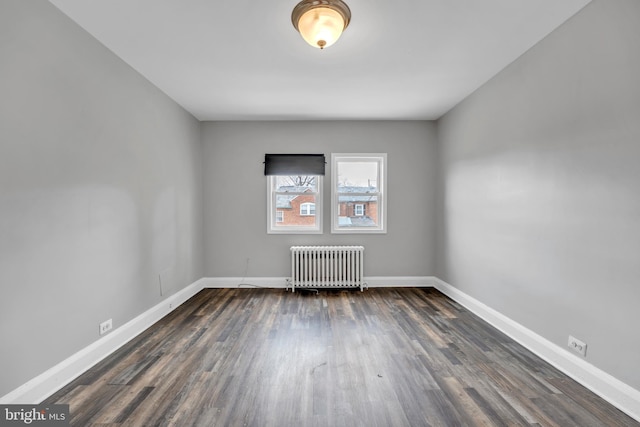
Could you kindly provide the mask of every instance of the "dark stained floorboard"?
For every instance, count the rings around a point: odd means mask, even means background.
[[[205,289],[43,403],[69,403],[73,426],[447,426],[640,426],[637,422],[570,379],[435,289],[377,288],[362,292],[325,290],[318,293],[303,292],[293,293],[271,289]]]

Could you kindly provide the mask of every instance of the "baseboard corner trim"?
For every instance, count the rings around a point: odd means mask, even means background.
[[[466,308],[546,361],[587,388],[636,420],[640,422],[640,392],[632,387],[575,355],[539,335],[446,282],[434,276],[432,285],[438,290]]]
[[[123,325],[97,340],[0,398],[0,404],[38,404],[72,381],[131,340],[203,289],[203,280],[199,279],[175,293]]]

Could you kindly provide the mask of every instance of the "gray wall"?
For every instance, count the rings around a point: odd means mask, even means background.
[[[431,122],[337,122],[203,122],[205,210],[205,276],[217,277],[281,277],[290,275],[289,246],[296,244],[361,244],[365,246],[365,275],[370,276],[393,276],[432,275],[434,266],[435,186],[435,125]],[[324,184],[324,233],[320,235],[269,235],[266,231],[266,179],[263,174],[264,153],[325,153],[328,161]],[[363,153],[388,152],[388,233],[373,235],[331,235],[330,218],[331,172],[330,157],[331,153]]]
[[[570,333],[588,343],[587,361],[640,390],[640,370],[637,363],[640,352],[640,313],[640,70],[640,3],[636,0],[596,0],[441,119],[439,125],[442,191],[440,199],[437,276],[564,348]]]
[[[1,0],[0,5],[0,343],[0,397],[98,339],[98,323],[113,317],[114,329],[202,276],[201,148],[198,122],[45,0]],[[162,278],[164,296],[160,296],[159,274]]]

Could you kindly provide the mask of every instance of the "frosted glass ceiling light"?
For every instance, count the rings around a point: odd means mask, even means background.
[[[292,23],[307,43],[317,48],[323,49],[335,43],[349,23],[351,18],[351,13],[349,8],[342,0],[303,0],[294,7],[292,14]]]

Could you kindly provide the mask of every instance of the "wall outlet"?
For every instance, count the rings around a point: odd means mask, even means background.
[[[101,323],[99,326],[99,334],[102,335],[103,335],[112,329],[113,325],[112,324],[112,319],[110,319],[106,321]]]
[[[584,357],[586,357],[587,344],[570,335],[568,341],[568,345],[572,350],[581,355]]]

